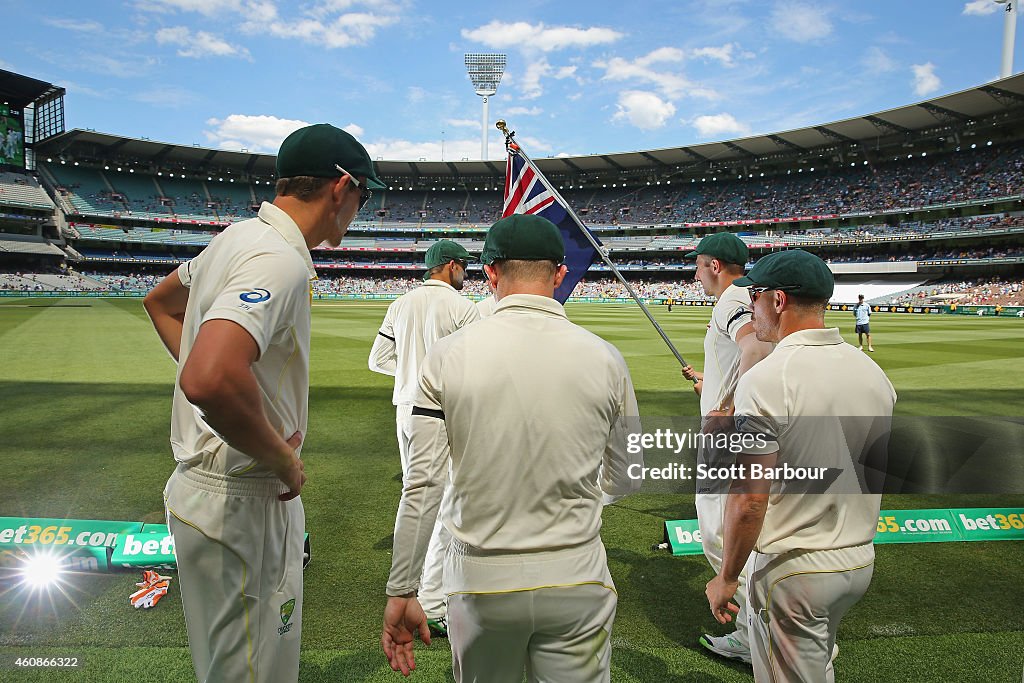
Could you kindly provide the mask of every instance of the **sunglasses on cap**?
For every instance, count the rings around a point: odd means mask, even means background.
[[[360,195],[358,207],[358,210],[361,210],[371,198],[373,193],[369,188],[364,186],[363,182],[359,181],[356,177],[336,163],[335,166],[336,169],[343,174],[349,176],[351,182],[356,188],[360,188]]]

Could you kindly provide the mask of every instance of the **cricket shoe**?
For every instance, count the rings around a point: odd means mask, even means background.
[[[446,616],[442,616],[437,618],[427,618],[427,624],[432,637],[447,638],[448,636],[448,630]]]
[[[736,660],[742,661],[746,663],[751,663],[751,656],[749,647],[744,645],[732,635],[728,635],[716,637],[705,634],[699,640],[700,644],[705,648],[723,657]]]

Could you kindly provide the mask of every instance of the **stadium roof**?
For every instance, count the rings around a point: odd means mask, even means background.
[[[63,91],[63,89],[46,82],[0,69],[0,101],[9,103],[14,106],[23,107],[33,102],[42,96],[52,91]]]
[[[903,138],[939,127],[967,128],[971,123],[994,115],[1024,112],[1024,73],[945,96],[873,114],[810,127],[725,141],[642,151],[581,156],[536,159],[538,166],[547,174],[605,173],[648,169],[670,171],[676,168],[708,162],[751,161],[771,155],[810,152],[839,143],[877,143],[885,139]],[[75,129],[49,139],[37,147],[37,154],[86,153],[103,158],[125,157],[151,160],[163,166],[178,164],[191,168],[234,168],[252,175],[268,177],[274,174],[274,155],[184,146]],[[499,161],[415,161],[377,160],[378,173],[386,177],[424,176],[428,177],[489,176],[500,179],[504,174],[504,164]]]

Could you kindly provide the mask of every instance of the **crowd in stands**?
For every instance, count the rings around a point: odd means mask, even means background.
[[[901,295],[890,300],[889,303],[901,305],[929,303],[933,304],[982,305],[1024,306],[1024,281],[1018,279],[992,278],[965,280],[936,283],[914,292]]]
[[[810,170],[766,178],[727,178],[714,175],[691,182],[633,187],[565,189],[561,192],[589,225],[737,221],[817,215],[868,213],[1014,195],[1024,193],[1024,143],[976,149],[851,167]],[[86,187],[70,179],[61,186],[69,192],[81,191],[95,210],[105,213],[161,214],[186,213],[228,221],[251,216],[271,188],[241,184],[213,183],[181,179],[161,195],[144,184],[131,185],[101,171],[82,168],[75,172],[95,174]],[[499,214],[502,202],[500,191],[450,187],[442,189],[386,190],[376,196],[363,217],[370,221],[461,224],[490,224]],[[132,182],[153,179],[136,174]]]

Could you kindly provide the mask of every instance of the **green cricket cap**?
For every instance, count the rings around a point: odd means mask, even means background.
[[[685,258],[694,258],[698,255],[706,255],[724,262],[743,266],[747,263],[749,252],[745,243],[733,233],[724,232],[707,235],[700,241],[696,249],[687,253]]]
[[[367,151],[351,134],[332,125],[324,123],[307,126],[294,131],[282,143],[276,159],[276,173],[279,178],[302,176],[331,178],[342,177],[346,172],[357,179],[361,176],[365,177],[368,187],[374,189],[386,189],[387,185],[381,181],[376,174],[374,165]]]
[[[498,260],[550,260],[560,264],[565,258],[565,249],[563,239],[557,227],[550,221],[540,216],[525,214],[513,214],[494,223],[487,232],[481,256],[481,263],[489,265]]]
[[[758,260],[746,276],[737,279],[732,283],[739,287],[766,287],[791,292],[797,296],[815,299],[829,299],[834,291],[834,277],[828,266],[821,258],[801,249],[793,249],[770,254]]]
[[[461,245],[449,240],[439,240],[429,247],[425,255],[424,261],[424,265],[427,270],[423,277],[424,281],[429,278],[429,270],[435,267],[446,264],[452,260],[465,262],[476,259]]]

